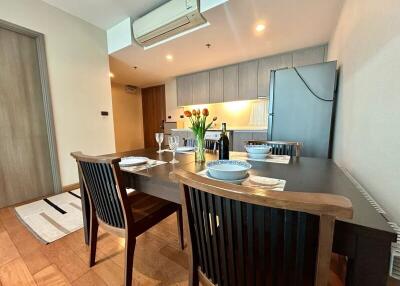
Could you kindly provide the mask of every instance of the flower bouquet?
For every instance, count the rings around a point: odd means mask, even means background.
[[[212,121],[209,123],[206,122],[209,115],[209,112],[207,108],[204,108],[200,113],[200,109],[189,111],[184,111],[184,115],[189,118],[192,125],[190,128],[193,132],[196,141],[196,145],[195,158],[196,162],[205,162],[205,133],[212,125],[217,119],[215,116]]]

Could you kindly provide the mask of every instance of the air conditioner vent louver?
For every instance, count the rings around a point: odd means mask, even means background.
[[[137,93],[136,92],[138,89],[138,87],[131,85],[125,85],[125,92],[131,94]]]

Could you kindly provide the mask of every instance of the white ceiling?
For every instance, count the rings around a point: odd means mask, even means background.
[[[110,68],[115,76],[112,80],[116,82],[135,85],[143,87],[163,82],[167,79],[178,75],[224,65],[250,59],[284,52],[320,44],[327,43],[335,27],[344,0],[230,0],[229,2],[205,12],[204,15],[211,25],[205,28],[145,51],[136,44],[114,53],[110,57]],[[43,0],[102,28],[108,28],[129,16],[137,17],[167,1],[153,0],[140,1],[130,0]],[[254,27],[260,21],[265,22],[267,28],[260,34],[256,34]],[[165,54],[171,54],[175,58],[171,63],[165,60]],[[209,49],[204,45],[208,43],[212,45]],[[137,65],[137,70],[131,69]]]
[[[102,29],[106,30],[128,17],[133,17],[134,19],[143,15],[155,8],[168,1],[169,0],[41,0],[64,11],[80,18]]]

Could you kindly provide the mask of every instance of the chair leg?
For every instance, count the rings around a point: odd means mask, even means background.
[[[127,286],[131,286],[132,284],[133,263],[135,247],[136,243],[136,237],[130,234],[127,234],[125,240],[125,258],[124,279],[124,285]]]
[[[178,235],[179,245],[182,251],[183,249],[184,251],[184,239],[183,222],[182,209],[180,206],[176,212],[177,216],[177,223]]]
[[[195,263],[195,259],[191,249],[189,249],[190,254],[189,259],[189,286],[198,286],[199,284],[199,276],[197,268],[197,263]],[[189,248],[191,248],[190,243],[189,241]]]
[[[98,234],[98,222],[96,218],[97,217],[90,215],[92,216],[91,220],[90,229],[90,250],[89,263],[89,267],[91,267],[95,265],[96,255],[97,242]]]

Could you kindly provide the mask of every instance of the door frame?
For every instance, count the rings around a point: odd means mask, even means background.
[[[36,43],[40,77],[42,95],[43,99],[48,143],[50,155],[51,167],[54,191],[54,193],[61,193],[62,189],[59,165],[59,162],[57,150],[54,124],[52,108],[51,96],[48,73],[46,55],[44,34],[20,26],[0,19],[0,28],[6,29],[29,37],[34,39]]]

